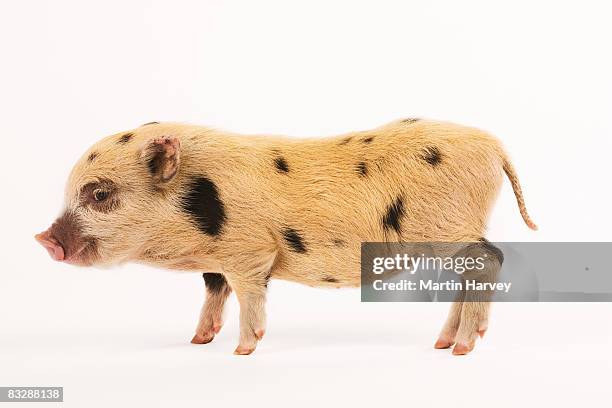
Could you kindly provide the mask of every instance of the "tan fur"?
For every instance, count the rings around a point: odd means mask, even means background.
[[[475,241],[483,236],[488,216],[502,182],[504,170],[510,179],[523,217],[528,226],[535,228],[527,213],[517,177],[500,144],[495,138],[480,130],[448,123],[421,120],[392,122],[376,129],[334,137],[302,140],[269,136],[244,136],[202,127],[171,123],[148,125],[132,130],[134,137],[126,144],[116,144],[121,133],[104,139],[88,150],[72,171],[67,188],[68,207],[82,220],[84,232],[98,239],[99,263],[108,264],[133,261],[179,270],[223,273],[241,303],[241,339],[237,353],[246,354],[253,350],[265,327],[265,285],[269,276],[315,286],[358,286],[360,282],[360,243],[368,241]],[[227,215],[222,234],[216,238],[204,234],[180,208],[181,196],[192,177],[204,175],[216,184]],[[102,178],[113,180],[120,188],[118,209],[102,214],[79,206],[78,192],[87,183]],[[176,166],[164,167],[163,181],[152,179],[145,161],[152,144],[168,137],[180,140],[180,167],[176,151]],[[382,227],[381,220],[390,203],[401,194],[405,208],[400,233]],[[307,253],[293,252],[283,240],[282,230],[289,227],[298,230],[307,248]],[[225,298],[213,300],[210,316],[204,313],[196,335],[208,336],[211,321],[219,317]],[[423,158],[432,147],[438,149],[442,160],[437,166],[429,163]],[[273,160],[282,155],[289,167],[289,173],[276,172]],[[468,309],[456,308],[448,323],[453,326]],[[360,177],[356,168],[361,161],[367,164],[367,174]],[[87,158],[94,152],[99,155],[90,163]],[[443,333],[457,332],[456,326]]]

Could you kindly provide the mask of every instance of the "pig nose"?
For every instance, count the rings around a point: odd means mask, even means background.
[[[64,249],[57,239],[56,239],[48,230],[36,235],[35,238],[48,252],[51,257],[56,261],[60,261],[64,260],[65,254]]]

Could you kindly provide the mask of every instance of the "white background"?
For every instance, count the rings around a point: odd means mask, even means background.
[[[128,265],[112,270],[80,269],[51,261],[32,236],[48,226],[61,209],[64,183],[70,168],[83,151],[101,137],[151,121],[185,121],[249,133],[279,133],[297,136],[328,135],[374,127],[401,117],[423,117],[455,121],[488,129],[504,142],[520,175],[528,208],[541,231],[534,233],[522,224],[509,184],[505,185],[490,222],[489,239],[501,241],[610,241],[610,166],[612,94],[611,11],[605,2],[570,2],[304,1],[92,1],[3,1],[0,10],[0,97],[2,156],[0,303],[0,385],[64,386],[66,407],[238,405],[255,406],[465,406],[540,406],[609,405],[611,304],[495,304],[489,331],[471,355],[458,358],[432,347],[447,312],[447,304],[361,304],[357,290],[318,290],[276,281],[270,287],[268,333],[252,357],[232,356],[238,334],[236,301],[230,302],[226,325],[214,342],[203,346],[189,345],[203,296],[202,277]]]

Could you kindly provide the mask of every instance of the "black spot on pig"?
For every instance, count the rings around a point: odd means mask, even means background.
[[[426,162],[433,166],[437,166],[441,161],[442,160],[442,156],[438,148],[436,147],[429,147],[424,150],[422,157]]]
[[[278,171],[283,173],[287,173],[289,172],[289,168],[288,164],[284,158],[282,157],[277,157],[274,161],[275,166]]]
[[[349,143],[352,139],[352,137],[348,137],[344,139],[338,144],[341,145],[345,145]]]
[[[374,136],[369,136],[371,137],[368,137],[362,140],[362,141],[364,144],[368,144],[372,142],[374,140]]]
[[[149,122],[142,125],[141,124],[141,128],[142,126],[153,125],[158,124],[160,123],[155,121],[153,122]]]
[[[223,275],[218,273],[203,273],[203,278],[205,282],[205,285],[208,291],[212,293],[218,293],[222,291],[227,284],[227,283]]]
[[[338,281],[337,279],[330,276],[325,276],[322,280],[322,281],[330,283],[338,283]]]
[[[213,237],[219,236],[226,220],[225,207],[219,196],[218,190],[216,186],[212,181],[205,177],[199,177],[192,180],[182,198],[182,208],[192,219],[201,231]]]
[[[88,156],[87,161],[91,163],[92,162],[97,158],[99,154],[97,152],[93,152]]]
[[[346,242],[344,240],[340,239],[333,239],[333,244],[338,247],[342,247],[346,246]]]
[[[491,254],[493,257],[497,258],[501,266],[502,263],[503,265],[504,259],[504,255],[502,251],[497,247],[490,242],[490,241],[483,237],[478,240],[482,243],[480,244],[486,252]]]
[[[400,222],[401,224],[401,219],[404,214],[404,206],[402,197],[397,197],[395,201],[389,205],[384,215],[383,214],[382,222],[384,230],[394,229],[399,235],[401,229]]]
[[[297,231],[291,228],[286,228],[282,233],[284,239],[290,247],[294,252],[302,253],[306,253],[307,251],[305,244],[303,239]]]
[[[416,122],[420,120],[419,118],[408,118],[403,120],[402,119],[402,123],[411,124]]]
[[[357,166],[357,171],[361,177],[363,177],[367,175],[368,170],[367,166],[365,162],[359,162]]]
[[[129,142],[132,138],[134,134],[132,133],[126,133],[119,138],[118,141],[119,144],[125,144]]]

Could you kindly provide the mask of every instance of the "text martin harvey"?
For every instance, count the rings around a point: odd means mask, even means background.
[[[385,282],[382,280],[375,280],[373,283],[374,290],[381,291],[415,291],[419,290],[440,291],[501,291],[508,293],[512,284],[511,282],[479,282],[475,280],[466,280],[462,282],[452,281],[437,282],[432,280],[419,280],[418,282],[403,279],[397,282]]]

